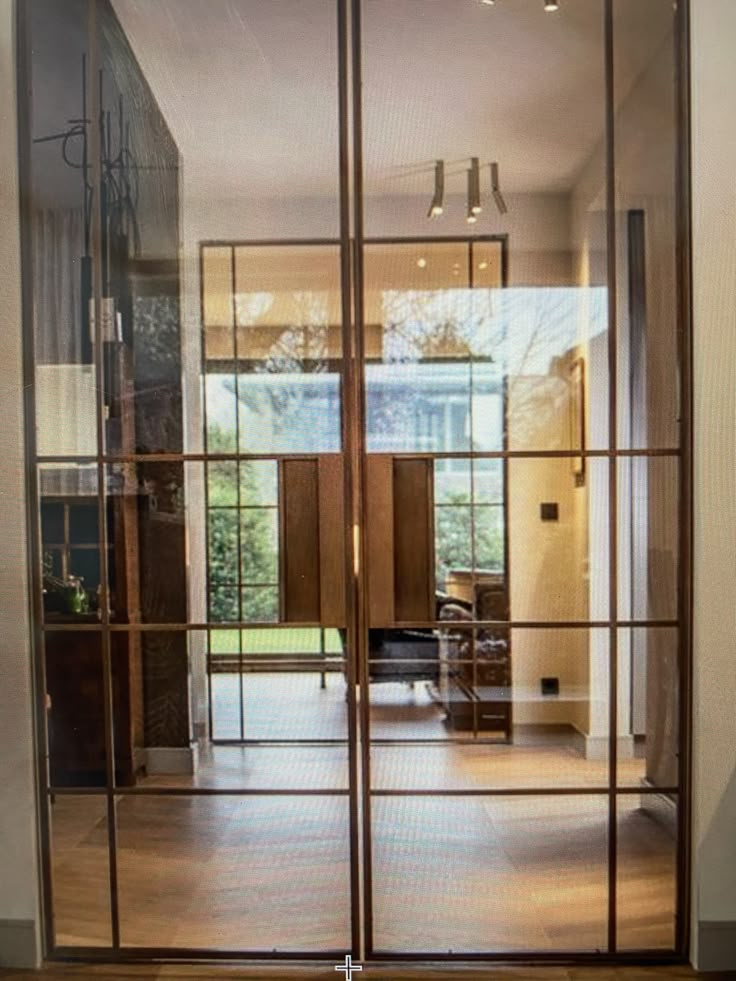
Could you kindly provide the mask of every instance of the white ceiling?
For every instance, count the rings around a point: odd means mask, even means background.
[[[544,13],[541,0],[498,0],[495,6],[483,6],[476,0],[364,0],[364,131],[366,191],[371,194],[426,194],[431,185],[432,160],[448,160],[447,193],[464,188],[465,157],[500,161],[503,188],[509,192],[568,191],[602,136],[604,102],[602,0],[562,0],[559,13]],[[183,155],[186,170],[225,196],[246,187],[249,196],[302,197],[334,195],[337,181],[336,0],[112,0],[117,13]],[[621,101],[657,52],[671,28],[672,0],[616,0],[616,97]]]

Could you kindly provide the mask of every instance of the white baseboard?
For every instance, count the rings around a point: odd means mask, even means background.
[[[26,969],[31,970],[38,968],[41,962],[40,947],[40,940],[36,924],[33,920],[0,919],[0,968]]]
[[[146,747],[145,752],[145,767],[148,775],[192,775],[196,772],[197,762],[197,746],[187,747]]]
[[[729,972],[736,971],[736,921],[700,921],[697,926],[697,969],[701,972]]]
[[[576,729],[576,734],[578,738],[578,747],[586,759],[593,760],[605,760],[609,758],[609,739],[608,735],[594,736]],[[619,759],[632,759],[635,754],[635,743],[634,736],[629,734],[617,737],[617,754]]]

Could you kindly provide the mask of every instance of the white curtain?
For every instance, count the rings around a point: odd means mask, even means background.
[[[84,222],[82,209],[72,210],[42,210],[35,212],[33,234],[34,317],[36,356],[37,363],[72,364],[81,362],[82,336],[81,271],[84,248]]]

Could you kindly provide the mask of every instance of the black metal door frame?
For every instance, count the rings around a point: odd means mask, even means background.
[[[676,946],[672,952],[618,951],[616,943],[616,839],[609,834],[608,950],[603,953],[547,952],[456,954],[387,952],[375,948],[373,926],[371,799],[395,793],[372,790],[370,775],[370,731],[366,700],[358,700],[358,690],[368,688],[366,584],[361,544],[365,541],[365,417],[364,282],[363,89],[362,0],[335,0],[338,46],[340,253],[344,373],[343,452],[347,464],[345,481],[348,603],[348,683],[350,851],[351,857],[351,953],[375,961],[433,961],[662,962],[688,959],[690,812],[692,434],[691,429],[692,380],[689,113],[689,3],[677,4],[677,105],[679,125],[677,171],[677,295],[681,405],[680,445],[670,453],[680,459],[678,620],[647,624],[677,626],[680,633],[679,665],[681,718],[678,793],[679,819]],[[48,751],[45,712],[44,634],[37,479],[38,456],[35,441],[31,142],[31,46],[28,0],[17,0],[20,184],[22,229],[24,357],[29,548],[32,590],[37,777],[42,855],[42,889],[46,955],[58,959],[141,961],[155,960],[315,959],[313,951],[284,954],[180,948],[133,948],[121,946],[117,897],[117,850],[115,800],[127,792],[114,782],[114,738],[110,641],[114,631],[126,628],[112,623],[103,605],[101,627],[105,673],[105,718],[108,779],[104,794],[107,801],[112,947],[57,947],[54,936],[49,800],[64,789],[50,787],[46,765]],[[613,0],[603,0],[605,14],[607,239],[609,284],[616,284],[615,120],[613,106]],[[617,620],[616,549],[611,549],[610,621],[584,625],[609,628],[612,644],[609,671],[611,700],[617,693],[616,631],[621,627],[641,626],[641,622]],[[608,459],[612,542],[616,536],[616,460],[621,457],[662,455],[656,451],[619,451],[614,445],[606,451],[586,451],[584,456]],[[609,288],[609,420],[616,421],[616,291]],[[609,829],[615,829],[617,796],[622,792],[616,785],[617,739],[615,711],[611,711],[609,787],[599,791],[609,802]],[[94,289],[96,349],[101,360],[102,344],[101,288],[99,273]],[[95,459],[101,488],[111,462],[141,463],[137,455],[122,460],[99,451]],[[148,625],[146,629],[203,630],[210,624]],[[96,1],[88,0],[90,39],[96,38]],[[103,447],[104,406],[97,404],[98,444]],[[580,787],[527,792],[534,795],[580,793]],[[99,256],[101,229],[97,212],[93,244]],[[542,455],[503,450],[502,459]],[[183,461],[201,462],[205,454],[180,454]],[[510,791],[477,790],[471,796],[491,796]],[[329,960],[345,952],[325,950],[318,959]],[[178,795],[182,790],[155,788],[158,795]],[[106,548],[104,503],[100,505],[100,521]],[[516,628],[545,626],[515,622]],[[90,45],[91,61],[95,60],[95,43]],[[398,796],[411,795],[412,791],[395,791]]]

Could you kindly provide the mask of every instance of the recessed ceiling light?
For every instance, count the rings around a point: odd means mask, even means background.
[[[547,12],[553,12],[559,10],[559,4],[558,0],[545,0],[544,5],[544,10]]]
[[[481,5],[491,6],[495,5],[496,0],[480,0]]]
[[[417,259],[417,266],[422,269],[426,267],[427,266],[427,262],[426,258],[422,257],[421,257]]]

